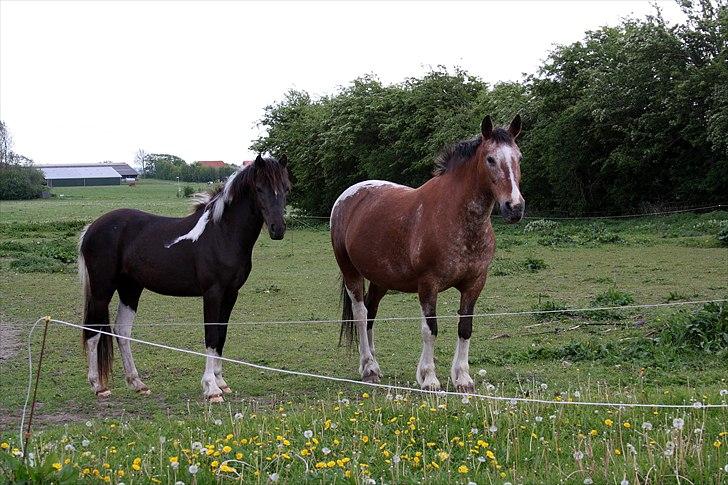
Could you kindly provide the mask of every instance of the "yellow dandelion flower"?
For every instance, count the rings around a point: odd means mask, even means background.
[[[495,460],[495,456],[493,452],[491,450],[487,450],[485,454],[487,458],[491,460]]]
[[[604,420],[604,424],[608,427],[612,427],[614,421],[608,418]]]
[[[369,439],[370,438],[366,435],[365,435],[361,437],[361,441],[364,443],[368,443]]]
[[[211,468],[217,468],[219,464],[220,463],[216,460],[215,460],[210,464]]]
[[[620,456],[622,453],[620,449],[618,448],[614,450],[615,455]]]
[[[224,473],[231,473],[236,472],[236,469],[225,464],[224,464],[220,466],[220,471]]]
[[[326,463],[326,464],[328,468],[334,468],[336,466],[336,462],[335,460],[331,460]]]
[[[623,427],[627,429],[631,428],[631,424],[628,422],[624,422],[623,425]]]
[[[589,435],[593,437],[596,436],[597,436],[598,432],[596,429],[592,429],[589,433]]]
[[[344,473],[344,476],[347,478],[351,478],[352,474],[350,470],[346,470]]]
[[[507,474],[504,472],[500,472],[500,477],[502,478],[506,478]]]
[[[71,462],[70,458],[66,458],[64,461],[64,464],[70,464]]]
[[[449,458],[449,454],[448,453],[444,451],[440,451],[438,454],[440,461],[444,461],[448,459]]]
[[[10,447],[9,443],[5,442],[3,442],[0,444],[0,448],[4,450],[6,450],[10,448]]]
[[[125,474],[124,470],[120,469],[119,468],[116,473],[119,478],[123,478],[125,475]]]
[[[322,461],[315,463],[315,468],[319,469],[326,468],[326,466],[327,466],[325,462],[320,462]]]
[[[713,445],[716,449],[721,447],[722,446],[722,442],[718,440],[714,441]]]
[[[225,445],[222,450],[224,453],[228,453],[233,450],[232,449],[231,447],[226,445],[226,447]]]
[[[242,460],[244,455],[240,452],[238,452],[235,454],[235,458],[238,460]]]
[[[55,462],[57,463],[53,463],[52,466],[56,471],[58,471],[62,468],[62,464],[59,462]]]
[[[362,395],[363,398],[366,399],[370,397],[368,393],[364,392]]]
[[[171,456],[173,457],[169,457],[169,462],[172,463],[178,463],[179,461],[177,456]]]
[[[440,468],[439,464],[433,461],[429,464],[435,469],[439,469]]]
[[[132,469],[135,471],[139,471],[141,470],[141,466],[139,464],[135,463],[132,464]]]
[[[227,434],[226,437],[227,440],[231,440],[234,436],[233,434]]]
[[[103,463],[102,467],[105,469],[109,469],[110,468],[110,464],[106,463]]]

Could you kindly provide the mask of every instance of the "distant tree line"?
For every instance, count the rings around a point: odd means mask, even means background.
[[[725,202],[728,191],[728,5],[725,0],[679,1],[687,20],[682,25],[668,26],[658,11],[648,18],[624,20],[620,25],[587,32],[582,41],[555,48],[538,71],[520,83],[502,83],[491,86],[465,70],[440,68],[395,85],[384,85],[374,76],[361,77],[333,95],[315,99],[303,91],[289,91],[279,103],[267,107],[261,121],[268,133],[252,145],[253,150],[288,155],[295,183],[291,203],[312,214],[328,214],[333,201],[346,186],[364,179],[384,179],[415,186],[429,179],[435,154],[445,145],[476,134],[483,115],[490,114],[501,123],[507,123],[515,113],[521,113],[525,124],[519,143],[524,156],[522,190],[530,208],[578,213],[610,211],[636,211],[651,205],[686,205]]]
[[[43,189],[45,180],[42,171],[32,166],[33,161],[25,156],[15,153],[12,149],[12,138],[4,122],[0,121],[0,200],[11,200],[30,199],[40,197]]]
[[[234,165],[227,164],[223,167],[210,167],[204,166],[196,162],[189,164],[184,160],[178,156],[167,154],[149,154],[139,151],[136,157],[136,163],[141,169],[142,175],[146,177],[167,180],[178,180],[188,182],[213,182],[223,180],[235,171],[238,167]]]

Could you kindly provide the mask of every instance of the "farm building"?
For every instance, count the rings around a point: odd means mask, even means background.
[[[225,162],[223,161],[198,161],[197,163],[202,166],[204,167],[213,168],[224,168],[225,166]]]
[[[139,173],[127,164],[105,163],[107,164],[86,164],[64,165],[43,165],[37,166],[43,173],[49,187],[84,186],[92,186],[119,185],[123,179],[136,179]]]

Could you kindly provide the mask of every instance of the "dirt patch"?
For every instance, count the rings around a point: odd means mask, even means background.
[[[24,328],[20,322],[8,319],[0,315],[0,362],[3,362],[15,357],[22,347],[21,332]]]

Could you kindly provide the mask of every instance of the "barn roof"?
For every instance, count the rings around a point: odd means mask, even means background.
[[[45,179],[81,179],[104,178],[121,178],[121,175],[113,167],[109,166],[47,166],[43,167],[39,167],[43,172]]]
[[[133,176],[137,176],[139,175],[137,171],[129,165],[125,163],[104,163],[100,164],[69,164],[47,165],[35,165],[43,171],[47,168],[54,169],[58,168],[73,169],[81,169],[86,170],[92,168],[104,167],[108,168],[109,167],[115,170],[117,174],[123,177]]]

